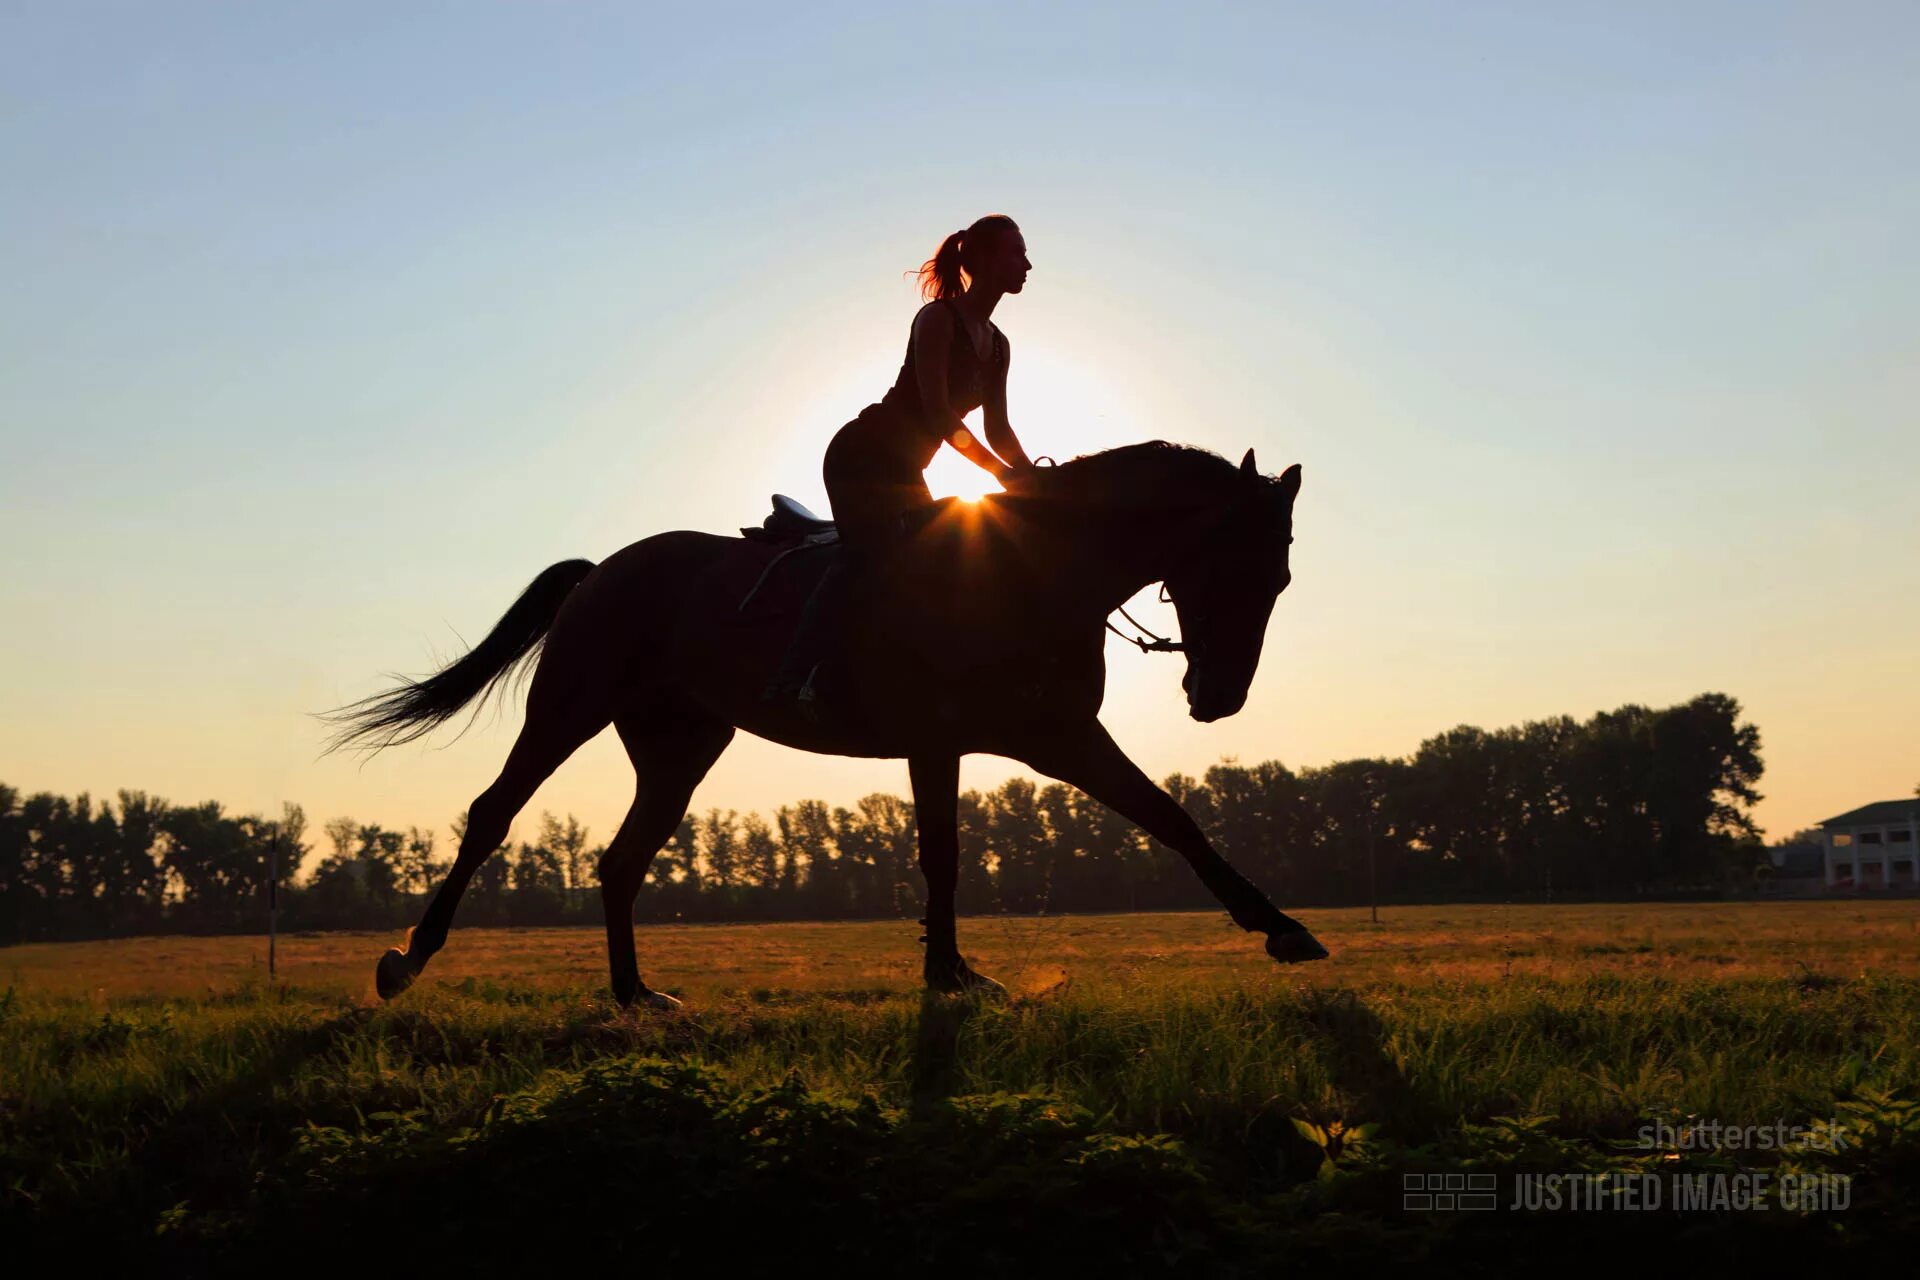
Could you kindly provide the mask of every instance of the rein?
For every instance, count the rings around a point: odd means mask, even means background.
[[[1142,653],[1173,653],[1189,651],[1189,645],[1184,641],[1161,636],[1143,625],[1122,606],[1115,610],[1143,636],[1129,636],[1113,625],[1110,615],[1104,622],[1105,627],[1124,640],[1137,646]],[[1223,529],[1234,519],[1245,503],[1243,498],[1232,503],[1215,528]],[[1171,598],[1166,583],[1162,581],[1158,595],[1160,603],[1171,603]]]
[[[1144,653],[1162,652],[1169,653],[1186,651],[1187,645],[1183,642],[1160,636],[1137,621],[1121,606],[1117,610],[1123,618],[1148,639],[1127,635],[1114,626],[1109,617],[1104,624],[1106,628],[1126,641],[1135,644]],[[1169,600],[1163,583],[1160,596],[1163,603]]]
[[[1139,619],[1128,612],[1126,604],[1120,604],[1118,613],[1137,630],[1152,636],[1152,643],[1140,639],[1139,635],[1129,635],[1115,626],[1113,618],[1106,618],[1106,629],[1130,645],[1139,645],[1141,652],[1187,652],[1187,642],[1156,635],[1140,625]],[[1048,466],[1059,466],[1050,455],[1043,454],[1032,461],[1037,467],[1044,460]],[[1160,603],[1167,604],[1167,583],[1160,583]]]

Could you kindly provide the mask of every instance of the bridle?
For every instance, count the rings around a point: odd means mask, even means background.
[[[1135,644],[1143,653],[1162,652],[1166,653],[1183,652],[1189,648],[1185,642],[1158,635],[1132,617],[1122,605],[1115,610],[1146,638],[1129,636],[1115,627],[1110,617],[1103,621],[1106,628],[1126,641]],[[1058,463],[1049,455],[1039,455],[1032,460],[1036,466],[1044,461],[1050,468]],[[1171,599],[1164,581],[1160,586],[1159,599],[1161,603],[1168,603]],[[1229,514],[1239,509],[1237,503]]]
[[[1142,635],[1130,636],[1123,632],[1112,623],[1110,615],[1104,622],[1105,627],[1124,640],[1137,646],[1142,653],[1166,653],[1193,652],[1193,647],[1183,639],[1177,640],[1159,635],[1133,618],[1124,607],[1120,606],[1115,610]],[[1195,541],[1205,543],[1228,527],[1249,504],[1261,500],[1262,492],[1257,489],[1242,495],[1229,505],[1220,518],[1200,535]],[[1159,603],[1173,603],[1167,583],[1163,579],[1158,594]]]

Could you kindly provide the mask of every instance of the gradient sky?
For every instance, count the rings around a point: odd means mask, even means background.
[[[1154,776],[1234,757],[1309,766],[1365,754],[1404,755],[1441,730],[1729,692],[1763,731],[1762,823],[1775,835],[1920,783],[1920,258],[1920,9],[1910,4],[903,5],[33,4],[0,4],[0,672],[0,781],[67,794],[129,787],[194,802],[440,828],[494,777],[520,710],[371,759],[320,755],[320,711],[430,668],[479,638],[540,568],[667,530],[757,523],[775,489],[825,507],[818,460],[831,433],[890,384],[917,300],[907,277],[947,233],[992,210],[1021,222],[1035,270],[994,315],[1011,340],[1010,417],[1031,452],[1063,455],[1158,436],[1304,468],[1293,568],[1246,711],[1208,727],[1186,718],[1177,662],[1109,644],[1108,726]],[[693,800],[700,811],[907,790],[904,764],[812,757],[741,736]],[[572,810],[604,841],[631,798],[631,774],[610,731],[565,765],[521,818]],[[1013,766],[973,757],[963,783],[992,786]],[[935,491],[972,470],[947,456]]]

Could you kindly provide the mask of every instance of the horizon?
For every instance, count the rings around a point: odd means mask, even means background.
[[[758,523],[774,490],[827,511],[818,469],[827,438],[892,383],[916,300],[908,273],[953,229],[995,210],[1019,220],[1035,270],[993,313],[1012,345],[1008,413],[1029,453],[1065,456],[1156,437],[1303,469],[1292,567],[1245,710],[1211,726],[1187,718],[1178,659],[1142,655],[1110,635],[1105,724],[1155,780],[1232,759],[1310,769],[1350,758],[1410,756],[1434,734],[1728,693],[1761,733],[1760,826],[1772,841],[1920,781],[1913,637],[1920,634],[1918,267],[1902,245],[1920,216],[1920,175],[1898,162],[1920,95],[1910,63],[1920,12],[1863,4],[1846,20],[1726,4],[1630,13],[1592,4],[1513,13],[1201,6],[1171,24],[1138,7],[984,8],[965,29],[894,9],[645,14],[620,8],[161,12],[104,4],[15,14],[0,148],[17,180],[0,253],[17,302],[3,314],[1,535],[22,553],[1,583],[0,780],[30,793],[146,794],[274,817],[281,808],[440,832],[492,780],[519,725],[519,705],[366,762],[321,755],[319,713],[431,669],[486,631],[541,568],[682,526],[723,532]],[[691,801],[695,813],[907,792],[905,763],[808,756],[741,735]],[[628,807],[633,774],[605,732],[539,789],[514,828],[572,812],[604,843]],[[979,474],[945,448],[928,476],[936,495],[966,491]],[[975,755],[960,785],[983,790],[1029,770]],[[925,68],[934,32],[953,42],[962,85]],[[1163,634],[1175,624],[1149,589],[1128,608]]]
[[[183,801],[175,797],[156,796],[148,791],[147,796],[175,805],[187,807],[214,801],[228,817],[253,817],[278,822],[285,805],[300,806],[305,823],[303,830],[307,843],[301,861],[295,864],[292,875],[297,876],[310,871],[326,857],[328,850],[321,844],[322,837],[332,838],[325,828],[332,820],[355,819],[355,825],[402,832],[415,827],[437,842],[441,827],[430,823],[404,823],[397,826],[379,822],[364,824],[353,814],[321,814],[309,812],[297,797],[288,797],[271,811],[238,809],[212,796]],[[722,806],[689,805],[688,816],[705,824],[710,813],[718,813],[732,822],[756,814],[771,821],[778,815],[806,803],[823,803],[832,811],[858,811],[861,801],[877,794],[891,795],[912,806],[910,787],[894,791],[878,788],[847,799],[827,799],[815,796],[793,796],[766,806],[748,810],[732,809]],[[1192,783],[1204,786],[1211,771],[1217,767],[1259,768],[1268,765],[1278,765],[1296,775],[1339,765],[1343,761],[1329,761],[1322,765],[1295,766],[1273,759],[1244,760],[1229,756],[1197,769],[1174,770]],[[557,813],[530,805],[518,815],[503,847],[533,842],[526,828],[537,828],[548,818],[575,822],[578,816],[568,811]],[[993,784],[970,787],[963,782],[963,792],[995,793],[1008,781],[1021,778],[1034,780],[1040,787],[1069,785],[1028,770],[1013,768]],[[1813,821],[1787,832],[1761,833],[1762,844],[1779,845],[1810,830],[1817,834],[1820,823],[1845,814],[1841,813]],[[142,787],[124,787],[106,793],[80,792],[67,797],[76,801],[84,797],[103,810],[118,802],[118,792],[143,793]],[[1884,803],[1909,802],[1920,811],[1920,785],[1903,795],[1880,801],[1867,801],[1853,809]],[[1637,704],[1624,704],[1613,708],[1598,708],[1586,715],[1567,714],[1566,718],[1583,725],[1599,714],[1617,713]],[[1469,726],[1449,726],[1445,733],[1465,728],[1481,729],[1491,735],[1522,729],[1525,725]],[[1411,763],[1419,753],[1411,751],[1402,755],[1366,757],[1397,763]],[[582,823],[582,838],[602,846],[613,832],[605,832],[599,841],[592,841],[593,830]],[[350,754],[365,753],[368,748],[341,748]],[[1648,707],[1643,709],[1656,714],[1672,708]],[[23,798],[35,789],[17,788]],[[7,779],[0,776],[0,785],[15,786]],[[465,818],[464,809],[452,819],[457,820]],[[450,820],[446,825],[450,838],[453,824]],[[379,748],[375,753],[396,748]],[[1700,696],[1712,696],[1704,690]],[[1737,809],[1747,807],[1736,802]],[[449,839],[448,850],[455,843]]]

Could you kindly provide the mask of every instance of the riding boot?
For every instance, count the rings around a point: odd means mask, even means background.
[[[783,656],[776,675],[763,693],[763,700],[778,701],[793,697],[812,701],[814,675],[819,664],[829,628],[828,621],[836,617],[850,568],[848,554],[843,551],[835,555],[817,583],[804,606],[798,626]]]

